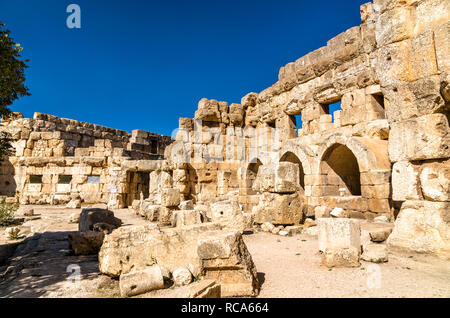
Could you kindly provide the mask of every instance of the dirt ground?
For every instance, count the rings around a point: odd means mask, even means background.
[[[437,259],[433,257],[414,254],[389,254],[389,263],[375,264],[362,261],[359,268],[329,269],[321,266],[317,237],[301,234],[290,237],[285,237],[264,233],[256,233],[251,235],[245,235],[244,239],[255,263],[262,286],[260,297],[450,297],[450,262]],[[22,230],[28,237],[18,247],[7,263],[0,267],[0,297],[118,297],[118,282],[99,273],[97,256],[72,256],[68,244],[67,235],[79,227],[68,222],[71,213],[81,211],[51,207],[34,207],[37,219],[27,221],[21,226]],[[127,210],[115,210],[116,216],[122,219],[124,225],[145,223],[145,221]],[[10,244],[4,234],[4,229],[0,229],[0,245]],[[78,269],[81,275],[81,280],[71,280]],[[176,294],[168,291],[157,295],[172,296]]]

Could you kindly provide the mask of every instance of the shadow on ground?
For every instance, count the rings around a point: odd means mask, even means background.
[[[0,269],[0,297],[22,297],[20,298],[47,296],[53,292],[60,296],[65,296],[57,294],[76,287],[76,285],[68,281],[79,272],[83,280],[98,277],[99,272],[97,255],[87,256],[75,256],[71,253],[67,238],[69,234],[75,232],[63,231],[60,232],[52,232],[36,233],[32,236],[26,239],[19,245],[15,249],[14,253]]]

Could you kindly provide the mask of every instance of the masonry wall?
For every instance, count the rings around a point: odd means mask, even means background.
[[[127,174],[121,172],[121,162],[128,160],[155,160],[163,158],[165,147],[172,142],[172,138],[140,130],[136,130],[129,134],[128,132],[101,126],[40,113],[35,113],[33,119],[25,118],[20,114],[9,120],[2,122],[1,129],[9,132],[13,139],[14,153],[0,164],[0,195],[13,197],[23,204],[64,204],[76,199],[86,204],[105,203],[114,206],[126,206],[127,196],[136,195],[133,182],[127,179]]]

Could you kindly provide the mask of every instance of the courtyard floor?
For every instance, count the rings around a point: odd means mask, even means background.
[[[361,266],[356,268],[337,268],[329,269],[320,265],[321,256],[318,252],[318,237],[304,234],[286,237],[260,232],[250,235],[245,235],[244,239],[255,263],[262,286],[260,297],[443,297],[450,298],[450,262],[427,256],[416,254],[389,254],[389,263],[375,264],[361,261]],[[34,207],[38,219],[26,221],[20,228],[29,236],[18,248],[5,266],[0,266],[0,297],[119,297],[118,282],[99,273],[97,256],[73,256],[70,252],[67,239],[68,233],[78,230],[78,225],[67,222],[71,213],[81,211],[54,207]],[[115,211],[116,216],[122,219],[124,225],[133,224],[142,224],[147,222],[125,209]],[[147,296],[161,296],[176,297],[176,292],[166,291]],[[0,245],[11,244],[4,235],[4,229],[0,229]],[[70,278],[82,277],[79,281]],[[76,275],[79,269],[81,276]]]

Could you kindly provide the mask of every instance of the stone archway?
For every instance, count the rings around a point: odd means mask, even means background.
[[[339,196],[340,194],[357,196],[361,196],[361,189],[360,172],[357,158],[347,146],[338,143],[333,145],[327,149],[322,158],[320,164],[320,173],[323,184],[322,184],[326,189],[326,194],[332,196]]]

